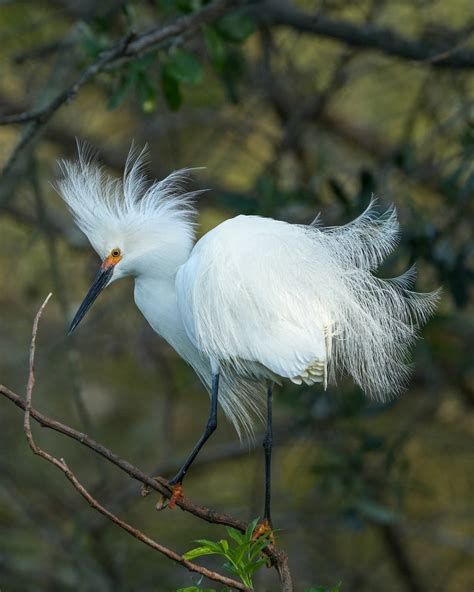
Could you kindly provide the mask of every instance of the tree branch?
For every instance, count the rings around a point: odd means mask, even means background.
[[[449,45],[437,43],[431,43],[407,38],[393,30],[368,24],[359,25],[346,20],[335,20],[322,15],[311,15],[284,4],[272,1],[264,3],[254,10],[254,14],[259,20],[267,25],[280,25],[290,27],[302,32],[338,40],[354,47],[375,49],[383,53],[401,58],[418,62],[424,62],[429,66],[437,68],[470,69],[474,67],[474,49],[462,47],[469,42],[473,31],[460,31],[455,42]]]
[[[30,418],[34,419],[42,426],[56,431],[79,442],[100,455],[138,481],[168,498],[171,497],[171,490],[166,479],[159,477],[152,478],[127,461],[121,458],[110,450],[85,434],[57,421],[45,416],[31,406],[31,398],[34,385],[34,358],[37,327],[41,313],[47,302],[48,298],[40,309],[34,323],[30,354],[30,368],[26,400],[10,390],[5,385],[0,385],[0,393],[25,412],[25,421],[24,425],[29,444],[33,451],[54,464],[61,470],[91,506],[149,546],[160,545],[150,539],[144,540],[137,536],[133,527],[123,522],[117,517],[102,506],[87,492],[67,466],[63,459],[58,460],[40,449],[35,443],[31,435]],[[192,502],[186,497],[177,499],[177,505],[183,510],[209,523],[227,525],[244,532],[247,526],[245,522],[224,513],[218,512]],[[292,579],[288,564],[288,556],[281,550],[271,545],[265,551],[278,571],[280,579],[282,592],[293,592]],[[185,565],[181,556],[174,554],[173,560],[180,558],[179,562],[189,569],[189,565]],[[240,587],[233,587],[242,591],[247,589],[237,582]],[[156,550],[164,551],[155,546]]]
[[[77,441],[97,453],[133,478],[166,497],[171,497],[171,492],[166,479],[159,477],[151,477],[127,461],[121,458],[106,447],[91,438],[86,434],[78,431],[73,428],[45,416],[35,409],[31,408],[30,415],[43,427],[49,428]],[[226,514],[215,511],[191,502],[185,497],[178,499],[177,505],[183,510],[190,513],[199,518],[211,523],[226,525],[244,531],[247,526],[245,522]],[[25,411],[26,403],[24,399],[4,386],[0,384],[0,393],[21,409]]]
[[[70,102],[87,82],[98,74],[107,66],[119,59],[134,57],[152,49],[162,42],[186,32],[193,32],[201,26],[214,20],[233,7],[243,4],[247,0],[216,0],[198,12],[180,18],[173,23],[141,34],[130,34],[124,37],[113,46],[101,53],[98,60],[86,68],[76,81],[43,108],[26,112],[4,116],[0,118],[0,125],[17,124],[33,121],[44,123],[64,104]]]
[[[36,444],[31,429],[32,398],[35,383],[34,364],[35,360],[36,340],[38,326],[42,313],[52,294],[50,293],[41,306],[34,320],[30,347],[29,370],[26,398],[24,409],[24,429],[27,441],[33,452],[61,470],[74,487],[91,506],[121,528],[143,543],[181,565],[190,571],[199,574],[233,589],[249,592],[248,588],[239,582],[187,560],[177,553],[155,541],[136,528],[125,522],[104,507],[88,492],[68,466],[63,458],[59,459],[48,453]]]
[[[120,59],[139,55],[154,48],[169,39],[185,33],[189,34],[195,31],[202,25],[213,21],[230,9],[244,4],[248,0],[215,0],[197,12],[177,19],[174,23],[140,34],[130,34],[124,37],[112,47],[102,52],[97,61],[88,66],[74,82],[43,108],[7,116],[0,118],[0,125],[14,124],[32,122],[22,136],[13,150],[0,175],[0,180],[5,179],[13,170],[20,154],[31,142],[60,108],[72,100],[83,86],[108,66]]]

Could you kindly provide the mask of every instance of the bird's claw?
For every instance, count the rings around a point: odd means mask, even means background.
[[[274,532],[270,522],[266,517],[264,520],[257,525],[254,531],[252,536],[252,540],[256,540],[262,536],[268,536],[268,542],[272,545],[276,545],[276,542]],[[266,565],[267,569],[272,567],[272,561],[268,556],[267,558]]]
[[[183,497],[183,487],[181,482],[178,482],[173,486],[172,491],[172,495],[168,503],[168,508],[173,509],[174,508],[177,502],[177,501]]]
[[[268,535],[269,542],[273,545],[276,543],[273,529],[268,519],[266,518],[257,525],[254,531],[252,536],[252,540],[255,540],[262,536]]]
[[[156,506],[156,510],[160,511],[166,508],[173,509],[178,501],[183,497],[183,487],[181,483],[177,483],[172,486],[172,496],[168,499],[163,495],[160,500]]]

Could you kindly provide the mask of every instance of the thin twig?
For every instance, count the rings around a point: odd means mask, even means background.
[[[98,74],[108,65],[121,58],[135,57],[149,51],[167,39],[178,36],[186,32],[195,31],[202,25],[214,20],[232,8],[244,4],[246,0],[216,0],[197,12],[177,19],[174,23],[139,34],[128,34],[115,44],[101,53],[97,61],[88,66],[82,73],[76,81],[43,108],[10,115],[0,118],[0,125],[17,124],[33,121],[44,123],[64,104],[70,102],[87,82]]]
[[[30,347],[29,368],[25,406],[24,421],[24,429],[27,440],[33,452],[61,470],[74,487],[89,504],[93,508],[105,516],[111,521],[143,543],[191,571],[236,590],[240,590],[244,592],[249,592],[248,588],[239,582],[187,560],[177,553],[147,536],[143,532],[127,523],[101,505],[86,489],[80,482],[68,466],[63,458],[59,459],[50,454],[37,445],[32,434],[31,425],[32,399],[35,382],[34,366],[35,360],[36,340],[39,321],[44,309],[52,294],[50,293],[41,306],[34,320]]]
[[[152,489],[169,498],[171,493],[167,480],[162,477],[151,477],[101,444],[86,435],[70,427],[44,415],[31,406],[29,415],[42,426],[56,431],[79,442],[100,455],[138,481]],[[227,514],[210,509],[192,502],[186,497],[177,499],[177,505],[183,510],[209,523],[227,525],[244,532],[248,523]],[[282,550],[271,545],[264,550],[269,557],[279,573],[282,592],[292,592],[292,578],[286,553]],[[9,400],[22,410],[26,410],[26,401],[5,386],[0,384],[0,394]]]
[[[138,481],[167,497],[172,496],[167,480],[162,477],[151,477],[139,469],[84,433],[78,431],[71,427],[45,416],[31,406],[30,414],[41,426],[52,429],[79,442],[100,455]],[[226,514],[218,512],[197,504],[192,503],[187,497],[181,497],[176,504],[183,510],[190,513],[199,518],[211,523],[231,526],[241,531],[245,531],[247,524],[243,521]],[[10,400],[19,408],[25,410],[26,404],[24,399],[3,385],[0,385],[0,393]]]

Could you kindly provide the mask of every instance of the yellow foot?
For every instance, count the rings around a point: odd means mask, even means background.
[[[275,538],[273,530],[270,523],[267,518],[262,521],[262,522],[257,525],[252,536],[252,539],[255,540],[260,537],[268,534],[268,538],[271,544],[275,546]]]
[[[177,501],[183,497],[183,487],[181,483],[177,483],[177,484],[173,486],[173,492],[168,504],[169,509],[173,509],[176,505]]]
[[[162,496],[156,507],[157,510],[160,511],[167,507],[172,510],[176,505],[177,501],[183,497],[183,487],[181,483],[177,483],[176,485],[172,486],[172,496],[168,499],[164,496]]]

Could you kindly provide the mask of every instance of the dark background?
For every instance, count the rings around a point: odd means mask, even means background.
[[[16,147],[35,124],[0,126],[0,285],[0,383],[24,394],[32,318],[48,291],[55,292],[40,326],[35,405],[48,414],[85,431],[147,472],[171,475],[203,428],[209,400],[194,373],[154,334],[134,307],[131,281],[120,282],[104,293],[73,338],[65,338],[65,328],[95,273],[99,260],[76,228],[50,183],[59,175],[57,159],[75,156],[75,137],[90,141],[112,173],[119,174],[132,141],[151,146],[150,174],[159,178],[180,167],[205,166],[192,180],[192,187],[212,189],[199,199],[201,234],[236,213],[257,213],[295,222],[310,222],[320,210],[324,224],[342,224],[361,212],[374,192],[383,205],[396,204],[403,231],[402,242],[381,273],[392,277],[416,260],[420,292],[444,286],[437,314],[428,324],[415,350],[412,382],[398,400],[384,405],[369,402],[349,380],[327,390],[286,385],[275,396],[274,518],[280,545],[289,552],[297,590],[342,583],[342,592],[471,591],[474,584],[472,522],[474,399],[472,288],[473,277],[474,87],[473,9],[471,0],[330,1],[281,3],[274,1],[228,17],[127,63],[117,63],[95,77],[12,157]],[[2,398],[0,410],[0,587],[2,591],[162,591],[192,584],[191,575],[117,529],[87,506],[57,470],[32,455],[23,436],[21,412]],[[199,8],[199,2],[107,2],[39,1],[0,1],[0,117],[45,106],[107,47],[131,30],[142,32]],[[34,426],[40,444],[65,459],[103,504],[181,553],[190,548],[195,538],[221,538],[225,532],[179,511],[155,513],[156,493],[141,499],[138,485],[79,445]],[[259,443],[241,445],[224,420],[187,479],[187,494],[194,500],[248,520],[262,513],[262,455]],[[264,568],[255,579],[258,592],[278,590],[275,573]]]

